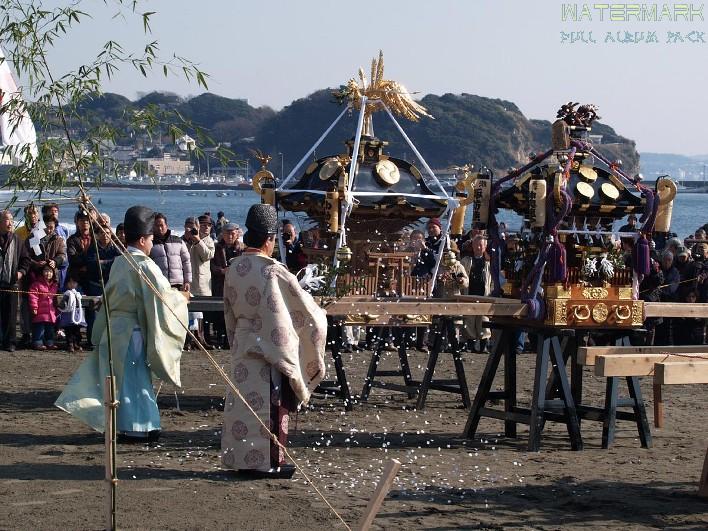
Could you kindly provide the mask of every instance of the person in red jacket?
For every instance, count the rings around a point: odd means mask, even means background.
[[[32,319],[32,345],[35,350],[53,350],[57,348],[54,343],[56,315],[55,298],[58,289],[58,285],[54,268],[49,265],[44,265],[41,276],[37,276],[30,286],[29,303]]]

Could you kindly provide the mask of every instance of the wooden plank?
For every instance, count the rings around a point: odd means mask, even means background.
[[[685,384],[704,384],[708,383],[708,360],[687,360],[679,362],[674,361],[657,363],[655,368],[654,383],[660,385]]]
[[[671,303],[665,302],[663,303],[645,302],[644,305],[645,318],[652,317],[681,317],[708,318],[708,303],[694,303],[690,304],[684,303]]]
[[[378,484],[374,494],[370,500],[362,517],[354,528],[358,531],[367,531],[371,526],[385,498],[389,491],[397,473],[401,466],[401,462],[395,459],[390,459],[387,463],[383,471],[381,479]]]
[[[631,354],[695,354],[708,356],[708,347],[698,346],[615,346],[581,347],[578,348],[578,364],[586,366],[594,366],[596,362],[596,357],[600,355]]]
[[[687,363],[695,360],[682,356],[693,356],[698,357],[702,355],[698,354],[688,354],[680,356],[665,354],[613,354],[596,356],[595,375],[603,377],[650,376],[654,374],[655,364],[664,362]],[[706,363],[708,361],[708,355],[704,355]]]
[[[522,317],[526,315],[527,309],[525,304],[515,303],[490,303],[486,302],[474,303],[452,303],[429,300],[430,301],[407,302],[362,302],[338,301],[328,304],[325,309],[329,315],[365,315],[369,314],[378,315],[441,315],[474,316],[505,316]]]
[[[421,314],[450,315],[483,315],[525,317],[527,312],[526,305],[517,299],[506,299],[490,297],[468,296],[461,295],[445,299],[420,299],[425,304],[437,306],[445,309],[440,311],[422,310]],[[708,303],[697,304],[675,303],[647,303],[643,304],[645,309],[645,317],[681,317],[708,318]],[[328,304],[328,314],[333,315],[339,315],[364,312],[341,311],[343,307],[355,302],[371,304],[386,304],[397,305],[403,302],[407,304],[414,300],[413,297],[399,300],[371,301],[376,290],[375,279],[367,277],[364,283],[364,289],[368,291],[368,295],[348,296],[337,300]],[[195,297],[189,301],[189,311],[223,311],[223,300],[219,297]],[[100,299],[100,297],[84,296],[81,300],[84,306]],[[397,312],[399,314],[414,314],[410,307],[406,307],[406,311]],[[417,285],[423,288],[426,283],[421,282]],[[478,306],[486,302],[489,306]],[[329,308],[335,311],[341,313],[332,313]],[[379,311],[369,313],[384,313]],[[484,312],[485,308],[491,312]]]

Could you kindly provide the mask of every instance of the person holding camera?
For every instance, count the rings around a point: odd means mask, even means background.
[[[184,240],[190,255],[192,274],[192,281],[190,285],[190,292],[197,296],[211,296],[211,271],[210,262],[215,254],[215,242],[210,236],[212,225],[211,217],[205,214],[197,218],[191,217],[185,220]],[[194,329],[199,340],[207,348],[212,348],[208,341],[208,326],[204,322],[204,316],[202,312],[191,312],[190,317],[190,329]]]
[[[306,256],[302,249],[302,244],[297,234],[296,228],[290,220],[284,219],[282,222],[282,238],[286,256],[286,264],[290,272],[296,274],[307,265],[308,261]]]

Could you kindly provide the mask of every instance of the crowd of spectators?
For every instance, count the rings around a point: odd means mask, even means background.
[[[56,350],[63,341],[70,351],[92,347],[90,336],[97,309],[88,304],[85,314],[77,313],[81,295],[99,296],[110,275],[111,266],[125,244],[121,223],[112,233],[110,217],[105,214],[79,209],[73,219],[76,229],[72,235],[59,221],[59,205],[47,202],[40,210],[32,203],[24,209],[24,221],[16,227],[12,213],[7,210],[0,212],[0,346],[12,352],[16,347]],[[221,296],[228,267],[231,261],[243,252],[242,230],[219,211],[216,222],[207,211],[202,216],[185,218],[183,235],[173,234],[165,214],[156,214],[153,247],[150,255],[173,287],[196,296]],[[488,296],[493,292],[486,235],[482,231],[471,230],[461,238],[454,239],[447,248],[440,220],[433,218],[426,224],[426,232],[417,229],[403,234],[394,247],[412,253],[410,276],[428,280],[437,275],[434,297],[447,297],[463,294]],[[645,301],[708,303],[708,241],[706,237],[707,224],[683,241],[674,236],[651,243],[651,272],[641,280],[638,296]],[[648,343],[658,345],[706,343],[706,322],[702,318],[659,318],[647,319]],[[315,228],[299,235],[294,222],[282,220],[282,247],[287,267],[295,274],[308,264],[307,249],[320,249],[326,245]],[[420,327],[411,333],[350,327],[345,330],[344,350],[370,347],[372,336],[383,334],[388,349],[393,349],[406,336],[411,346],[424,351],[430,347],[428,327]],[[190,316],[190,327],[199,342],[208,348],[227,348],[228,343],[223,316],[220,312],[192,312]],[[486,317],[469,317],[457,320],[457,339],[465,351],[488,352],[490,335]],[[512,256],[520,242],[501,225],[501,235],[506,241],[504,256]],[[631,215],[619,231],[625,234],[638,231],[636,217]],[[627,262],[631,262],[632,238],[622,240]],[[436,254],[445,251],[455,253],[456,259],[436,261]],[[396,295],[396,285],[387,286],[387,295]],[[196,345],[189,339],[184,348],[192,348]],[[520,334],[519,349],[523,349],[524,337]],[[60,303],[56,294],[63,294]]]
[[[113,261],[126,249],[122,224],[118,224],[113,234],[110,217],[106,214],[80,208],[74,215],[75,230],[72,235],[59,221],[59,204],[47,203],[39,209],[34,203],[24,207],[24,220],[16,226],[12,211],[0,211],[0,346],[9,352],[19,348],[54,350],[64,346],[71,352],[92,347],[91,333],[97,310],[92,304],[82,304],[82,296],[101,296],[104,283],[108,282]],[[172,234],[165,214],[158,214],[155,219],[153,248],[150,255],[174,288],[200,296],[223,295],[224,277],[230,261],[243,251],[242,232],[239,226],[228,221],[221,211],[215,224],[208,212],[196,218],[185,219],[183,236]],[[215,315],[190,314],[192,328],[199,341],[210,348],[227,346],[223,317],[215,311]]]

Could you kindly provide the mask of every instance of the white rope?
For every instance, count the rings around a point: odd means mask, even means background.
[[[362,96],[361,104],[354,141],[349,170],[349,177],[340,212],[339,229],[339,237],[335,248],[335,252],[333,260],[333,268],[339,268],[338,252],[343,245],[344,247],[346,240],[346,221],[353,205],[354,204],[350,204],[351,192],[358,169],[358,156],[361,139],[361,135],[366,111],[366,104],[368,100],[367,96]],[[334,287],[338,275],[334,275],[332,282],[332,287]]]
[[[358,162],[358,155],[360,144],[366,107],[366,103],[368,99],[366,96],[362,96],[361,107],[358,119],[357,127],[354,141],[352,154],[349,171],[349,180],[347,184],[347,190],[349,193],[352,189],[356,175],[356,173]]]
[[[399,131],[427,172],[441,190],[443,194],[448,199],[449,195],[435,175],[433,171],[422,156],[405,132],[385,103],[381,101],[381,104]]]
[[[276,190],[277,191],[281,191],[286,184],[296,175],[302,165],[308,160],[311,155],[328,135],[349,109],[351,107],[347,106],[315,143],[291,171],[286,178]]]

